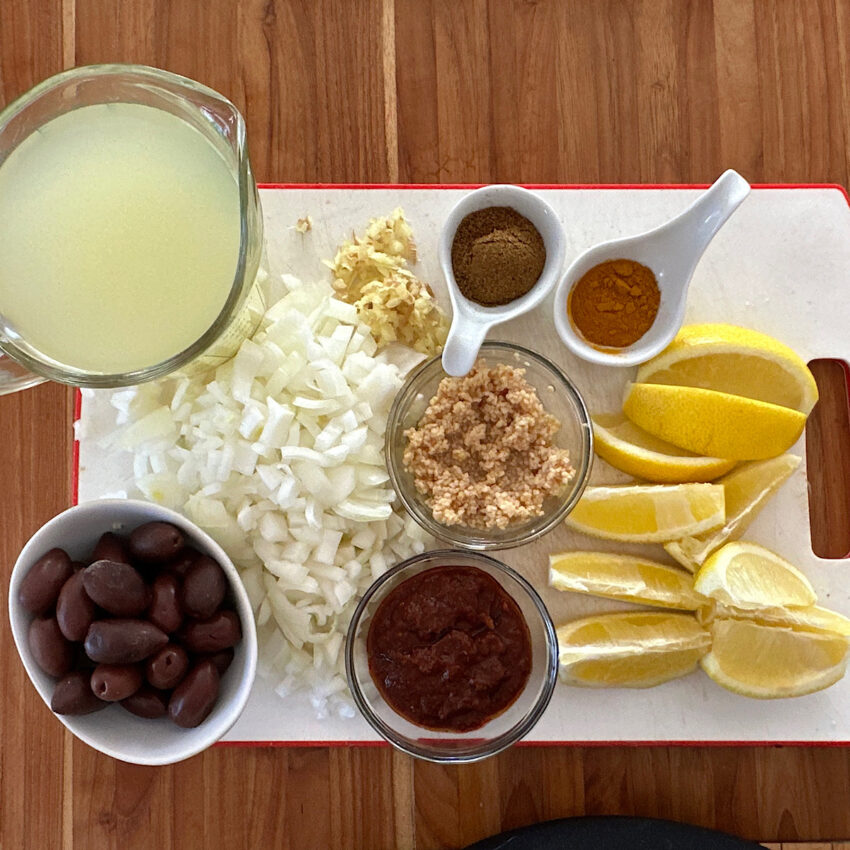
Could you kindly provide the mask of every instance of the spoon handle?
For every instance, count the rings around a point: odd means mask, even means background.
[[[734,170],[728,169],[715,182],[682,213],[667,225],[669,236],[678,239],[678,233],[687,233],[691,252],[697,261],[718,231],[750,192],[750,186],[744,178]]]
[[[469,321],[460,316],[456,316],[451,325],[442,356],[442,367],[449,376],[460,377],[467,374],[472,368],[475,363],[480,347],[489,329],[489,325]]]

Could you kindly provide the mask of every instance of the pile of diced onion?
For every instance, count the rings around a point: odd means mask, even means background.
[[[353,713],[344,677],[343,639],[357,600],[368,585],[395,562],[423,550],[428,539],[396,504],[384,461],[384,436],[389,408],[407,370],[422,357],[408,350],[376,354],[376,342],[351,305],[334,298],[330,283],[303,284],[291,275],[269,284],[269,308],[256,335],[244,342],[235,357],[212,373],[170,379],[111,394],[121,425],[112,445],[133,453],[134,484],[143,497],[181,511],[217,539],[238,566],[255,610],[259,629],[261,674],[272,677],[281,696],[306,689],[318,715]]]

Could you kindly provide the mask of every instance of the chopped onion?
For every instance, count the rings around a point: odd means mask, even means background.
[[[332,297],[331,284],[306,284],[287,274],[266,284],[268,292],[284,293],[268,310],[257,333],[243,343],[237,355],[210,375],[174,378],[110,393],[120,427],[112,445],[133,453],[131,492],[183,512],[215,538],[238,565],[256,615],[260,642],[260,672],[274,680],[276,692],[284,696],[305,688],[318,715],[353,716],[344,677],[343,642],[354,605],[368,585],[396,561],[424,550],[428,537],[402,512],[388,483],[383,448],[387,414],[406,372],[422,357],[397,345],[376,357],[376,343],[352,306]]]

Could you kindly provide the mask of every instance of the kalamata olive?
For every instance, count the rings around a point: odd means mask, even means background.
[[[158,521],[153,521],[136,528],[130,535],[129,542],[129,549],[131,557],[147,563],[161,564],[173,559],[182,548],[185,542],[183,533],[175,526],[169,523]]]
[[[90,674],[98,664],[88,657],[85,651],[83,643],[77,643],[75,642],[73,646],[74,650],[74,659],[72,665],[72,670],[79,671],[86,671]]]
[[[190,569],[202,555],[195,549],[190,546],[185,546],[173,560],[164,565],[163,569],[175,575],[182,580]]]
[[[106,532],[100,538],[94,548],[92,553],[91,562],[102,560],[107,560],[127,564],[131,563],[127,539],[112,532]]]
[[[91,675],[91,689],[94,695],[100,699],[109,702],[116,702],[127,698],[137,691],[142,683],[142,673],[141,668],[133,664],[99,664]]]
[[[51,701],[51,710],[58,714],[71,715],[79,715],[88,714],[105,708],[108,704],[95,696],[90,685],[90,672],[74,671],[61,679],[55,686]]]
[[[87,563],[83,561],[72,561],[72,567],[74,572],[76,573],[86,568]]]
[[[227,579],[223,570],[213,559],[202,555],[186,574],[181,589],[180,599],[184,612],[190,616],[202,619],[207,619],[216,611],[223,601],[227,588]]]
[[[148,719],[161,717],[165,716],[168,710],[168,694],[151,688],[143,684],[133,695],[121,701],[120,705],[134,715]]]
[[[208,619],[188,623],[181,631],[180,636],[185,647],[190,651],[196,653],[214,653],[235,645],[241,638],[241,624],[236,613],[229,610],[224,610],[218,612]]]
[[[85,639],[85,650],[90,659],[99,663],[114,664],[128,664],[142,661],[168,643],[168,636],[154,625],[146,621],[130,619],[108,619],[92,622]]]
[[[20,583],[18,597],[21,606],[27,611],[36,615],[46,614],[56,603],[61,588],[73,572],[71,559],[65,551],[58,547],[50,550],[33,564]]]
[[[88,596],[98,605],[113,615],[127,617],[139,615],[147,609],[150,593],[141,575],[130,565],[115,561],[101,560],[93,563],[83,571],[83,585]]]
[[[208,716],[215,704],[219,689],[219,675],[213,663],[209,660],[203,660],[194,667],[172,693],[168,706],[169,715],[175,724],[184,728],[196,727]]]
[[[84,589],[82,572],[75,572],[65,583],[60,591],[56,606],[56,618],[61,632],[68,640],[80,642],[84,640],[89,627],[95,617],[95,605]]]
[[[233,660],[235,655],[234,649],[229,647],[220,651],[204,657],[211,661],[215,666],[220,676],[223,676],[226,671],[229,667]]]
[[[176,644],[168,644],[148,659],[145,665],[145,675],[149,683],[156,689],[169,690],[177,686],[184,677],[189,667],[189,659],[184,649]]]
[[[57,677],[65,676],[71,669],[73,661],[73,646],[63,635],[55,618],[36,618],[31,622],[28,634],[28,642],[35,661],[42,670],[52,676]]]
[[[147,616],[150,621],[163,631],[170,634],[177,630],[182,623],[183,615],[178,599],[179,583],[174,574],[162,573],[154,579],[151,592],[151,601]]]

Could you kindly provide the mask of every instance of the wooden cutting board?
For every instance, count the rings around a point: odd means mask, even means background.
[[[850,291],[850,208],[845,194],[833,187],[755,189],[711,244],[696,270],[690,291],[686,321],[741,323],[780,338],[808,360],[827,356],[850,361],[850,343],[842,300]],[[826,691],[793,700],[754,701],[726,692],[699,672],[649,690],[586,690],[559,685],[547,711],[527,740],[531,743],[850,743],[850,676]],[[362,231],[369,219],[402,206],[413,227],[419,250],[418,275],[431,284],[445,308],[450,309],[435,251],[439,230],[446,213],[466,189],[451,187],[271,187],[261,191],[271,272],[292,273],[308,281],[327,274],[320,260],[333,256],[337,244],[353,231]],[[653,228],[682,210],[700,193],[696,188],[549,187],[538,190],[560,214],[567,234],[567,263],[593,243]],[[745,537],[774,549],[803,569],[818,592],[820,603],[850,616],[850,563],[818,559],[811,550],[805,461],[753,524]],[[258,679],[246,710],[225,740],[258,744],[329,744],[372,743],[379,740],[362,719],[316,718],[306,696],[281,699],[273,693],[274,683]],[[592,413],[618,410],[623,388],[635,371],[589,365],[571,355],[558,339],[552,322],[551,299],[534,312],[497,328],[491,337],[528,344],[562,366],[583,393]],[[546,586],[549,553],[574,548],[611,549],[668,560],[660,546],[626,546],[588,538],[561,527],[533,544],[498,555],[525,575],[541,593],[556,624],[595,612],[625,609],[628,605],[556,592]],[[84,438],[80,441],[79,498],[80,502],[126,489],[130,464],[101,450],[96,440],[114,425],[103,393],[86,394],[81,409]],[[629,479],[597,459],[591,483],[616,483]],[[295,230],[296,220],[309,213],[314,227],[304,235]],[[804,456],[803,439],[791,451]]]

